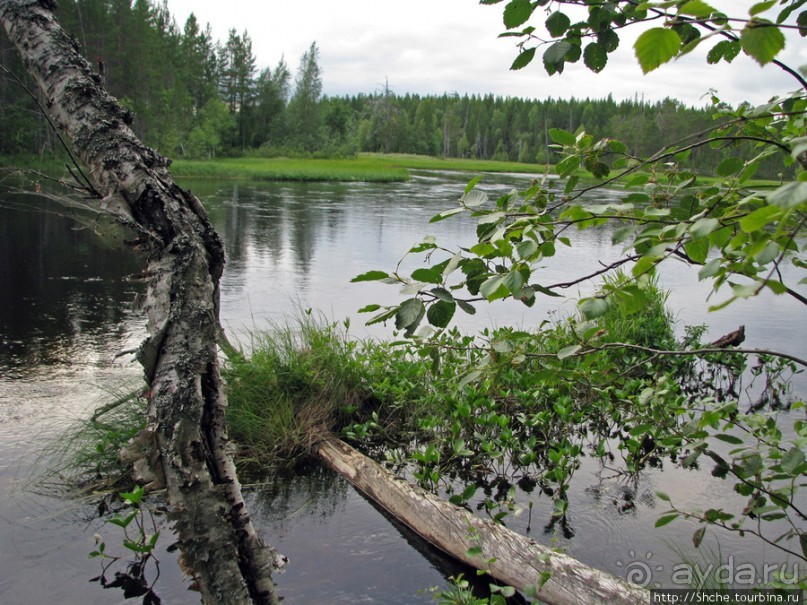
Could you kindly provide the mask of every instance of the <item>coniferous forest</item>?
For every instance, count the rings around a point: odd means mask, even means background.
[[[618,138],[637,156],[645,156],[680,139],[683,134],[701,131],[713,125],[713,109],[688,107],[673,99],[646,104],[639,90],[632,100],[605,98],[535,100],[487,95],[459,95],[425,96],[394,93],[394,81],[379,89],[346,97],[324,97],[319,48],[314,41],[295,66],[281,58],[273,68],[258,70],[249,32],[230,31],[226,40],[214,40],[210,28],[191,15],[183,25],[177,24],[165,5],[147,0],[61,0],[56,18],[70,31],[109,89],[135,115],[134,128],[142,139],[168,157],[201,159],[236,155],[350,157],[359,152],[410,153],[444,157],[504,160],[532,163],[554,163],[548,133],[550,129],[583,130],[597,137]],[[32,89],[14,48],[0,31],[0,154],[59,154],[58,141],[27,89]],[[709,174],[719,163],[722,155],[695,149],[688,160],[690,167]],[[757,176],[776,178],[775,169],[762,167]],[[745,156],[735,148],[726,153]]]

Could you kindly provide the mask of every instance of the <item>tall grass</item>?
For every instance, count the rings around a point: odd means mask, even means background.
[[[382,182],[396,182],[409,180],[409,173],[405,168],[377,158],[337,159],[258,158],[229,158],[209,161],[187,160],[178,160],[172,164],[172,172],[176,177],[193,178],[238,179],[283,181]]]
[[[45,470],[34,475],[29,488],[40,492],[69,491],[76,495],[128,485],[131,475],[129,466],[122,463],[119,456],[121,450],[133,436],[146,426],[146,401],[141,394],[144,390],[144,385],[138,382],[120,385],[109,392],[109,401],[97,408],[89,418],[76,421],[43,449],[40,460]]]
[[[296,324],[277,326],[251,337],[249,358],[244,354],[232,356],[225,366],[224,375],[228,382],[228,423],[231,436],[239,445],[238,460],[242,465],[259,466],[293,461],[306,451],[318,428],[337,429],[340,422],[360,408],[370,395],[365,379],[362,365],[355,354],[358,343],[347,338],[344,330],[336,323],[322,324],[307,315]]]

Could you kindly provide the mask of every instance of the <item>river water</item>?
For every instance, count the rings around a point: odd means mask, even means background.
[[[143,319],[135,310],[142,262],[120,246],[121,234],[84,215],[58,208],[33,196],[0,194],[0,600],[0,604],[123,602],[122,594],[87,581],[99,572],[98,562],[88,558],[96,531],[114,545],[115,533],[98,518],[92,503],[63,500],[33,480],[54,461],[44,449],[73,421],[137,381],[140,368],[121,351],[137,346],[144,333]],[[469,223],[460,217],[429,225],[428,218],[453,205],[469,177],[450,173],[421,173],[405,184],[325,184],[184,182],[203,200],[227,248],[228,262],[222,285],[222,318],[230,332],[244,340],[248,331],[287,321],[309,308],[337,320],[350,317],[353,337],[389,337],[390,327],[366,328],[356,310],[367,303],[395,303],[401,299],[395,288],[374,283],[350,284],[350,278],[371,269],[391,270],[407,249],[430,233],[447,246],[468,241]],[[250,509],[265,538],[291,559],[285,574],[278,576],[279,591],[291,603],[429,603],[429,587],[447,585],[446,577],[462,571],[385,517],[340,479],[321,469],[296,478],[274,478],[249,490]],[[679,548],[687,548],[695,526],[681,521],[656,530],[652,526],[665,506],[652,495],[659,489],[676,493],[678,503],[700,506],[731,497],[730,488],[708,476],[669,468],[645,472],[636,484],[628,485],[586,465],[576,475],[569,496],[574,538],[543,532],[552,502],[537,497],[533,507],[531,535],[593,565],[624,577],[638,571],[652,574],[651,582],[668,586]],[[717,314],[706,313],[708,289],[686,267],[673,265],[661,274],[680,328],[688,324],[708,323],[712,338],[746,325],[746,346],[776,349],[807,358],[802,308],[785,297],[766,296],[732,305]],[[616,258],[607,231],[579,233],[575,247],[542,268],[549,284],[597,269],[597,262]],[[539,301],[531,310],[515,302],[478,308],[478,314],[461,318],[465,329],[507,324],[528,327],[573,310],[573,300]],[[778,560],[776,553],[751,539],[723,536],[709,543],[738,564]],[[173,555],[162,550],[158,593],[165,603],[196,603],[196,595],[187,591]],[[484,186],[496,194],[527,185],[528,176],[487,176]],[[512,527],[527,532],[527,518],[511,519]],[[797,395],[807,394],[804,378],[794,381]],[[160,539],[163,550],[171,540]]]

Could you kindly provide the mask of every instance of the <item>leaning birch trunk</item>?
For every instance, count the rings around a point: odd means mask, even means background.
[[[648,591],[619,578],[587,566],[570,556],[547,549],[530,539],[454,505],[408,483],[333,436],[325,433],[312,447],[313,452],[331,468],[428,542],[468,565],[484,570],[501,583],[522,590],[535,586],[537,598],[550,605],[632,605],[651,602]],[[482,553],[479,557],[469,556],[468,550],[478,546]],[[548,580],[541,584],[542,574],[549,573]]]
[[[224,418],[226,402],[218,365],[217,344],[219,281],[225,263],[222,245],[198,200],[175,184],[167,169],[169,161],[141,143],[130,129],[131,117],[100,85],[100,80],[77,50],[77,44],[60,29],[51,12],[53,0],[0,0],[0,21],[21,54],[26,67],[45,98],[51,120],[87,166],[101,198],[99,205],[139,234],[135,245],[148,256],[146,308],[149,334],[139,353],[149,385],[149,441],[154,444],[167,490],[172,520],[179,538],[184,566],[194,574],[204,603],[273,604],[278,602],[271,576],[277,553],[260,542],[246,510],[229,448]]]

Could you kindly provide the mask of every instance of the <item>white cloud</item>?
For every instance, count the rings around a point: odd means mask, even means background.
[[[671,96],[699,106],[706,91],[716,88],[720,97],[728,101],[762,103],[770,97],[797,88],[796,81],[772,65],[762,69],[746,57],[739,57],[733,65],[708,66],[701,50],[644,77],[633,57],[629,30],[624,30],[620,48],[609,57],[609,64],[601,74],[592,74],[582,64],[568,65],[563,75],[550,77],[544,71],[539,57],[528,67],[515,73],[508,69],[517,53],[512,40],[497,38],[502,29],[502,5],[484,6],[473,0],[409,0],[405,2],[380,2],[376,0],[310,0],[306,2],[231,0],[168,0],[168,7],[181,27],[192,10],[202,24],[210,22],[215,38],[225,40],[229,29],[249,32],[259,67],[274,67],[283,55],[293,71],[302,55],[315,40],[320,48],[326,95],[369,93],[379,90],[387,79],[393,92],[427,94],[460,93],[543,98],[601,98],[611,94],[618,99],[642,96],[649,101]],[[783,57],[792,67],[807,63],[807,47],[797,35],[791,35]],[[753,3],[747,0],[711,0],[711,4],[740,15]]]

